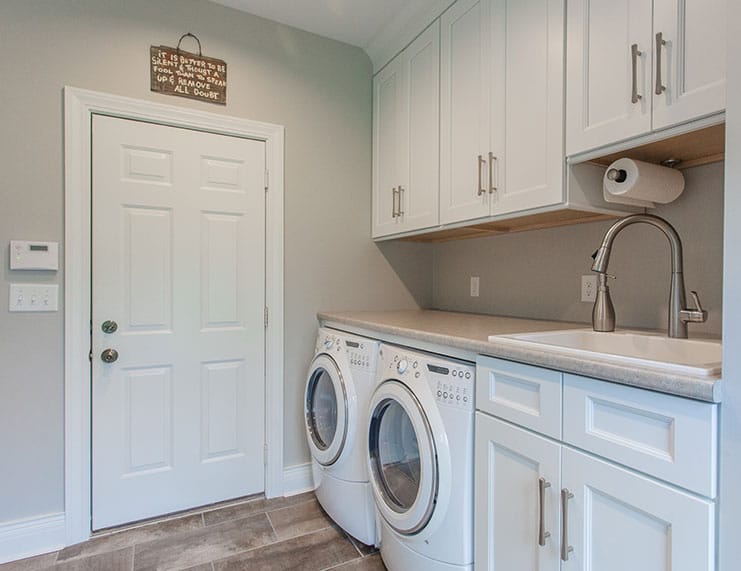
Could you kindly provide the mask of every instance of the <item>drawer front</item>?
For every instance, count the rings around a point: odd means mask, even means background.
[[[565,374],[564,378],[563,441],[606,458],[711,498],[716,497],[717,469],[717,406],[697,401],[573,375]]]
[[[476,409],[557,439],[561,439],[561,390],[563,373],[552,370],[479,355],[477,360]]]

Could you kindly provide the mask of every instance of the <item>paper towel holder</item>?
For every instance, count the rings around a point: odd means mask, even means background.
[[[623,169],[610,168],[606,174],[607,179],[613,181],[620,183],[624,182],[627,178],[627,170]]]
[[[660,165],[663,166],[670,168],[675,168],[683,161],[680,159],[674,158],[670,158],[664,160],[660,162]]]

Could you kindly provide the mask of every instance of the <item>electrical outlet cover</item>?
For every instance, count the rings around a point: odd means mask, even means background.
[[[583,275],[581,278],[581,302],[595,302],[598,285],[598,276],[593,274],[591,275]]]

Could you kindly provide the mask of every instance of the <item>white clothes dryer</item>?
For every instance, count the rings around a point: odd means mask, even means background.
[[[327,328],[319,328],[315,356],[309,368],[305,392],[305,420],[308,443],[312,457],[312,468],[316,496],[326,513],[345,531],[363,543],[370,545],[378,545],[377,518],[370,488],[366,459],[367,451],[365,434],[368,418],[368,405],[374,386],[379,342]]]
[[[475,370],[474,364],[382,344],[379,353],[377,386],[371,399],[368,437],[370,481],[377,508],[381,516],[381,555],[389,571],[460,571],[473,569],[473,508],[474,392]]]

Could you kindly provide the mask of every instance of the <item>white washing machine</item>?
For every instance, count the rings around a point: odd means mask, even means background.
[[[370,545],[378,545],[377,518],[370,488],[367,466],[367,442],[365,435],[368,418],[368,403],[374,387],[379,342],[327,328],[319,328],[315,356],[310,366],[305,391],[305,417],[308,443],[312,457],[312,465],[316,496],[326,513],[345,531],[363,543]]]
[[[368,436],[370,480],[376,505],[381,517],[381,555],[389,571],[453,571],[473,569],[473,496],[474,396],[475,366],[469,363],[382,344],[379,353],[377,386],[371,399]]]

